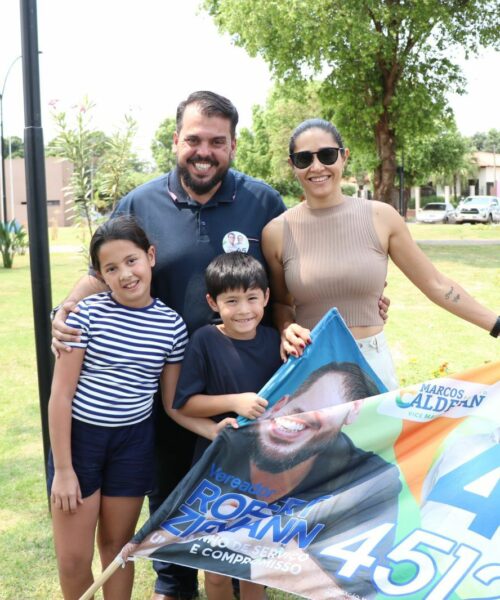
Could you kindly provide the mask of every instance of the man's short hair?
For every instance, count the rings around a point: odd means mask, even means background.
[[[260,262],[252,256],[242,252],[232,252],[217,256],[211,261],[206,270],[205,275],[206,286],[208,294],[215,300],[219,294],[232,290],[237,290],[260,289],[265,293],[268,287],[268,279],[264,268]]]
[[[198,104],[201,114],[208,117],[217,116],[221,117],[230,121],[230,126],[231,136],[234,140],[239,116],[236,108],[229,99],[210,91],[197,91],[190,94],[187,99],[181,102],[177,107],[176,122],[177,132],[179,133],[182,127],[183,121],[183,117],[186,107],[191,104]]]
[[[291,398],[301,395],[309,390],[313,384],[324,376],[330,373],[338,373],[344,376],[346,395],[345,401],[352,401],[378,395],[380,392],[374,382],[356,363],[346,362],[332,362],[324,365],[312,373],[299,387],[291,396]]]

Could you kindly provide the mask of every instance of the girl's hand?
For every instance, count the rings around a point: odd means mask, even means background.
[[[83,502],[79,483],[76,474],[72,468],[66,469],[56,469],[52,485],[51,494],[51,502],[54,507],[61,510],[66,513],[75,513],[79,504],[80,506]]]
[[[140,544],[129,542],[122,549],[120,553],[120,555],[123,561],[126,562],[130,557],[137,549],[139,545]]]
[[[236,394],[235,397],[233,410],[239,415],[251,419],[255,419],[261,416],[265,411],[269,402],[265,399],[252,392]]]
[[[312,343],[312,340],[310,334],[310,330],[301,326],[296,323],[292,323],[282,331],[280,352],[282,360],[286,361],[289,355],[300,357],[303,353],[306,346]]]

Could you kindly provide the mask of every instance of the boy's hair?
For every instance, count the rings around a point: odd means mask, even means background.
[[[102,245],[109,241],[120,240],[126,240],[131,242],[139,248],[147,252],[151,245],[146,234],[133,217],[129,215],[122,215],[110,219],[106,222],[98,227],[91,239],[89,251],[92,266],[95,271],[100,271],[99,252]]]
[[[265,293],[268,288],[268,279],[264,268],[262,264],[252,256],[242,252],[232,252],[219,255],[211,261],[206,270],[205,277],[207,292],[214,301],[219,294],[232,290],[237,290],[242,289],[245,291],[251,288],[261,289]]]

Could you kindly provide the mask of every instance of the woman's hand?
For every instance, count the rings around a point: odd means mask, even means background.
[[[65,468],[61,469],[56,469],[52,485],[51,494],[51,502],[54,507],[61,510],[66,513],[75,513],[78,507],[83,501],[78,479],[75,472],[72,468]]]
[[[309,329],[302,327],[296,323],[292,323],[283,330],[281,337],[281,341],[280,354],[283,361],[287,361],[288,355],[292,355],[298,357],[302,355],[307,345],[312,343]]]

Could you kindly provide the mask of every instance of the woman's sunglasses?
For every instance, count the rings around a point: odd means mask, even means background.
[[[294,166],[299,169],[304,169],[308,167],[313,163],[314,157],[315,154],[320,162],[325,165],[333,165],[338,159],[339,152],[343,153],[345,148],[331,147],[325,147],[316,152],[304,151],[293,153],[289,155],[291,161]]]

